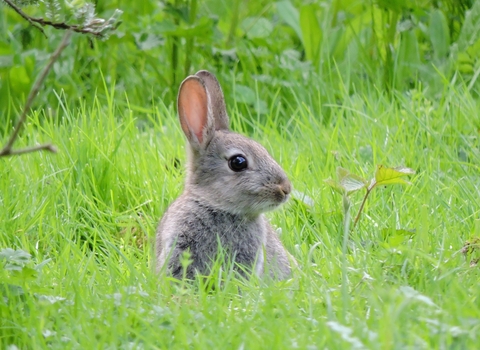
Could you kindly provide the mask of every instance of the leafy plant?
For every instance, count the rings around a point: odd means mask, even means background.
[[[36,279],[38,272],[52,259],[48,259],[38,264],[34,263],[30,254],[20,249],[16,250],[10,248],[0,249],[0,293],[3,297],[8,299],[9,296],[14,296],[23,295],[25,292],[25,286]]]
[[[411,184],[404,179],[405,176],[415,174],[415,171],[409,168],[403,167],[389,168],[382,165],[378,165],[374,176],[371,180],[367,180],[357,175],[351,173],[347,170],[341,167],[337,167],[337,181],[328,178],[325,182],[341,195],[342,193],[344,213],[344,222],[345,232],[348,232],[350,214],[351,202],[349,196],[353,193],[365,188],[365,194],[354,221],[354,227],[357,225],[367,199],[375,187],[396,184]]]
[[[460,69],[467,79],[477,79],[473,74],[476,61],[480,58],[476,49],[480,36],[476,28],[480,11],[480,1],[396,1],[382,0],[372,1],[367,4],[357,1],[334,0],[320,4],[314,3],[303,4],[296,7],[288,0],[283,0],[277,3],[278,13],[283,22],[292,28],[295,35],[301,42],[305,59],[310,60],[318,70],[322,70],[322,66],[336,66],[340,75],[353,71],[364,76],[389,90],[405,90],[420,82],[427,85],[435,92],[440,91],[446,78],[447,82]]]

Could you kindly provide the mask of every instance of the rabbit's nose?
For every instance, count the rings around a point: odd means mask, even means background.
[[[292,186],[290,182],[291,181],[285,180],[280,185],[280,189],[284,194],[286,197],[292,190]]]

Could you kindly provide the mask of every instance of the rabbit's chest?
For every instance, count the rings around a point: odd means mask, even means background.
[[[219,244],[223,250],[237,254],[248,254],[248,252],[256,253],[256,249],[264,242],[265,230],[261,222],[247,222],[243,220],[230,220],[224,217],[220,219],[215,217],[205,218],[198,220],[194,223],[197,230],[192,229],[185,232],[189,237],[192,244],[199,246],[203,246],[203,249],[217,251]],[[198,234],[199,231],[203,234]]]
[[[202,257],[208,260],[215,260],[220,252],[227,259],[243,265],[252,266],[258,259],[262,260],[263,255],[260,256],[261,250],[266,240],[266,234],[265,223],[261,217],[254,221],[248,221],[244,219],[240,219],[232,215],[221,213],[212,213],[212,215],[200,217],[193,217],[185,223],[184,230],[178,239],[177,246],[182,250],[190,250],[193,260],[203,260]]]

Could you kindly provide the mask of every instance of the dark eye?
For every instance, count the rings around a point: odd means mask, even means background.
[[[247,160],[244,156],[240,155],[234,155],[228,160],[228,164],[231,170],[237,172],[243,171],[247,168],[248,164]]]

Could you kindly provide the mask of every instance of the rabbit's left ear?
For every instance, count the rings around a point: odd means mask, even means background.
[[[180,87],[177,102],[178,112],[181,126],[183,131],[192,147],[198,150],[205,149],[213,136],[215,131],[214,120],[211,113],[211,102],[204,83],[198,76],[188,76],[182,83]]]
[[[227,112],[223,93],[220,85],[216,77],[211,73],[205,70],[201,70],[196,73],[195,76],[199,77],[203,82],[205,86],[210,97],[211,107],[211,111],[214,118],[215,124],[215,130],[229,130],[229,120]]]

